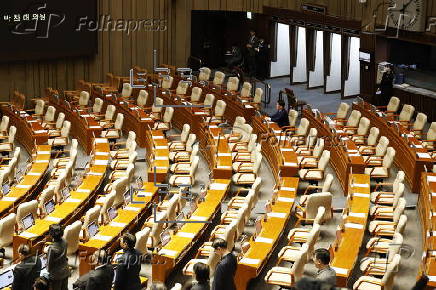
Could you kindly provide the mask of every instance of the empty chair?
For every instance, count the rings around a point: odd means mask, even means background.
[[[14,151],[14,143],[15,139],[16,131],[17,130],[15,126],[10,126],[9,131],[9,135],[7,136],[3,136],[6,138],[7,142],[4,142],[0,143],[0,152],[10,152]]]
[[[80,235],[80,239],[84,241],[88,241],[91,237],[90,233],[89,233],[88,229],[91,224],[93,224],[98,227],[98,221],[100,213],[101,207],[100,205],[97,205],[87,211],[83,219],[83,221],[82,230]]]
[[[293,147],[294,151],[298,152],[300,150],[307,150],[313,147],[317,141],[317,138],[318,132],[316,128],[311,128],[309,131],[309,133],[301,144],[297,145],[293,145]]]
[[[10,213],[10,214],[4,217],[0,220],[0,248],[3,248],[12,244],[14,234],[15,230],[16,217],[15,213]]]
[[[151,229],[147,227],[145,227],[145,228],[135,233],[136,240],[135,249],[142,254],[144,254],[148,253],[147,245],[147,241],[151,231]]]
[[[132,87],[130,84],[131,83],[123,83],[123,85],[121,93],[121,97],[125,98],[129,98],[131,96],[133,88]]]
[[[289,129],[295,128],[296,122],[298,118],[298,111],[291,109],[290,111],[289,109],[288,116],[289,122],[289,126],[286,126],[282,127],[282,130],[287,131]]]
[[[174,78],[173,77],[168,75],[164,75],[163,77],[162,75],[162,89],[171,89],[173,82]]]
[[[354,110],[353,110],[348,119],[345,127],[344,128],[345,131],[352,129],[357,130],[357,127],[359,123],[361,116],[361,115],[360,111]]]
[[[165,212],[161,213],[163,214],[156,215],[156,223],[153,218],[153,223],[150,229],[150,233],[147,242],[147,248],[153,248],[157,246],[161,243],[161,234],[164,228],[164,223],[167,219],[168,220]]]
[[[366,143],[364,137],[363,142],[362,142],[358,140],[356,142],[359,146],[359,152],[369,154],[373,153],[375,149],[375,147],[378,141],[379,131],[380,130],[376,127],[371,127],[368,137],[366,139]]]
[[[81,107],[87,107],[88,105],[89,100],[90,96],[90,94],[89,93],[85,91],[81,91],[79,97],[78,105]]]
[[[95,98],[95,99],[92,109],[92,114],[98,115],[99,113],[100,115],[103,105],[103,100],[100,98]]]
[[[50,201],[53,203],[53,207],[55,203],[55,198],[54,187],[50,186],[46,188],[42,191],[42,192],[38,198],[38,209],[39,215],[42,219],[43,218],[50,213],[47,212],[47,206],[46,206]]]
[[[201,67],[199,71],[200,71],[198,78],[199,81],[209,81],[211,73],[211,72],[210,68],[205,67]]]
[[[105,196],[102,206],[101,205],[100,215],[99,220],[100,218],[100,224],[106,225],[110,223],[111,221],[111,219],[109,215],[109,211],[117,207],[114,205],[114,201],[116,194],[117,194],[115,190],[112,190],[109,194]]]
[[[294,262],[296,258],[298,258],[299,251],[303,250],[302,246],[296,246],[299,244],[295,244],[297,245],[283,247],[278,254],[278,263],[279,265],[282,261],[293,262]],[[320,225],[318,224],[314,224],[312,228],[309,232],[306,239],[305,243],[307,246],[307,252],[308,256],[312,256],[314,250],[314,246],[319,236],[320,232]]]
[[[171,152],[179,151],[186,151],[188,147],[192,147],[192,146],[196,141],[196,134],[191,133],[187,135],[187,138],[184,143],[182,140],[179,142],[170,143],[170,144],[169,148]],[[182,130],[183,135],[180,136],[184,139],[186,138],[186,130],[184,133]],[[173,161],[171,157],[171,153],[170,154],[170,160],[172,160]]]
[[[49,136],[51,137],[60,136],[60,132],[62,128],[65,118],[65,114],[61,112],[58,115],[55,125],[53,129],[49,129]]]
[[[148,92],[145,90],[140,90],[138,95],[137,100],[136,102],[139,107],[145,107],[147,103],[148,99]]]
[[[411,130],[414,134],[416,138],[421,139],[423,135],[423,129],[425,125],[427,122],[427,115],[424,115],[426,114],[419,112],[421,113],[418,113],[411,129]]]
[[[193,155],[195,156],[199,150],[199,144],[191,145],[187,142],[186,147],[186,151],[182,151],[170,152],[169,159],[173,162],[186,162],[190,160],[190,156]]]
[[[170,171],[176,174],[188,174],[190,171],[192,166],[196,166],[198,165],[194,164],[199,162],[199,156],[195,156],[191,154],[191,162],[184,162],[172,164],[170,168]]]
[[[385,114],[386,112],[387,116],[391,116],[398,112],[398,108],[399,110],[400,101],[398,97],[392,96],[394,97],[391,97],[389,102],[387,106],[379,106],[376,108],[384,110],[385,108]]]
[[[116,170],[126,170],[129,164],[134,164],[136,161],[138,153],[135,151],[131,154],[130,154],[128,159],[118,159],[112,160],[111,164],[110,165],[111,169]]]
[[[207,122],[222,122],[224,118],[224,114],[226,109],[227,103],[222,100],[218,100],[216,103],[215,107],[215,111],[213,117],[209,117],[207,118]]]
[[[71,255],[76,253],[78,249],[80,238],[80,234],[82,227],[82,223],[79,219],[73,223],[65,227],[63,237],[64,239],[67,243],[67,255]]]
[[[436,149],[435,145],[436,139],[436,122],[432,122],[427,132],[427,135],[425,140],[422,140],[422,143],[425,148],[430,151],[434,151]]]
[[[170,185],[174,186],[185,185],[194,185],[195,183],[195,173],[198,167],[198,162],[193,163],[188,174],[184,175],[172,175],[169,180]]]
[[[206,94],[206,95],[203,105],[204,105],[204,109],[211,108],[212,108],[213,105],[215,100],[215,96],[212,94]]]
[[[294,243],[306,243],[310,232],[313,229],[310,227],[296,227],[300,224],[296,224],[294,228],[290,230],[287,237],[288,237],[289,244]],[[314,225],[318,224],[319,225],[323,224],[323,220],[325,212],[325,208],[321,206],[321,207],[318,208],[317,213],[314,219],[313,224]]]
[[[122,128],[124,120],[124,116],[122,113],[118,113],[113,128],[108,128],[101,133],[101,137],[111,139],[117,139],[121,137],[122,133]]]
[[[163,108],[163,104],[164,102],[162,98],[158,97],[156,97],[152,106],[151,110],[150,117],[154,119],[160,119],[161,113]]]
[[[369,231],[374,235],[383,228],[384,224],[388,226],[393,224],[387,222],[390,221],[395,225],[399,223],[398,222],[405,209],[406,203],[405,199],[402,197],[403,198],[399,198],[397,206],[395,208],[391,207],[386,207],[386,209],[376,213],[374,216],[375,219],[370,222],[369,227]]]
[[[34,110],[33,109],[34,113],[32,115],[33,117],[38,118],[42,118],[42,117],[44,113],[45,101],[41,99],[37,99],[36,102]]]
[[[413,116],[413,115],[415,111],[415,107],[411,105],[405,104],[402,109],[402,110],[398,116],[398,121],[403,124],[408,125],[408,124]]]
[[[312,223],[317,215],[319,206],[325,208],[324,218],[323,216],[322,222],[332,219],[332,194],[329,192],[321,192],[319,193],[315,193],[307,196],[307,199],[304,206],[297,206],[295,213],[296,217],[298,218],[299,222],[303,221],[307,223]]]
[[[371,193],[371,201],[376,204],[378,205],[393,206],[397,203],[399,198],[403,196],[404,192],[404,187],[405,189],[404,183],[400,182],[397,182],[397,178],[394,182],[393,188],[393,192],[375,192]]]
[[[64,121],[63,126],[62,125],[60,136],[51,138],[48,140],[48,144],[54,146],[66,146],[69,142],[69,136],[71,125],[72,124],[68,121]]]
[[[313,149],[303,148],[305,147],[299,148],[298,147],[297,154],[297,161],[299,165],[303,168],[307,168],[316,167],[319,159],[324,150],[324,148],[325,142],[323,138],[318,138],[316,143]]]
[[[389,144],[389,139],[385,136],[381,136],[376,146],[364,146],[364,148],[361,152],[362,154],[367,155],[374,155],[377,157],[382,157],[386,154],[387,148]],[[366,162],[369,158],[370,157],[366,156],[365,155],[364,159]]]
[[[380,289],[390,290],[393,289],[394,279],[395,276],[398,271],[398,267],[400,262],[401,256],[397,253],[392,261],[392,262],[387,265],[385,273],[382,278],[377,278],[370,276],[361,276],[353,285],[353,290]]]
[[[299,203],[301,204],[305,204],[305,202],[307,199],[307,195],[308,193],[321,192],[330,192],[330,189],[334,179],[333,175],[330,173],[328,174],[327,174],[322,186],[310,185],[309,184],[306,188],[303,196],[301,196]]]
[[[355,137],[359,137],[363,142],[363,138],[367,135],[369,128],[370,124],[370,120],[368,118],[364,117],[363,117],[359,119],[358,127],[356,128],[346,128],[345,131],[347,134],[352,135],[354,136],[352,138],[354,141]]]
[[[189,87],[189,82],[182,80],[180,80],[176,89],[176,94],[179,95],[186,95],[187,91]]]
[[[365,168],[365,174],[367,174],[371,176],[371,178],[388,178],[390,172],[389,172],[394,160],[396,152],[392,147],[388,147],[386,154],[383,158],[382,165],[381,167]]]
[[[171,121],[173,117],[174,112],[174,108],[172,107],[166,107],[165,112],[161,121],[159,121],[155,122],[154,129],[156,129],[166,131],[171,129],[172,128],[171,123]]]
[[[222,85],[224,81],[225,77],[225,74],[223,72],[219,71],[215,71],[213,82],[213,85],[218,86]]]
[[[199,102],[202,94],[202,89],[198,87],[193,87],[191,90],[190,102],[194,103],[194,104]]]
[[[298,127],[296,130],[291,128],[287,130],[287,133],[292,132],[293,130],[294,134],[291,133],[290,136],[289,142],[292,144],[297,144],[303,142],[304,142],[304,138],[305,138],[308,132],[310,124],[307,118],[302,118]]]
[[[251,169],[251,172],[239,172],[235,173],[232,177],[232,181],[236,184],[245,185],[252,185],[255,181],[257,177],[258,172],[261,165],[262,157],[261,153],[256,159]]]
[[[9,120],[10,120],[8,116],[4,115],[1,120],[0,127],[0,136],[8,135],[7,134],[7,133],[9,125]]]
[[[239,83],[239,79],[236,77],[229,77],[227,83],[227,90],[230,91],[237,91],[238,89]]]
[[[398,217],[399,216],[395,216],[393,221],[386,221],[374,223],[371,228],[371,233],[374,237],[370,239],[380,239],[379,237],[393,237],[395,233],[399,233],[402,234],[407,223],[407,215],[403,214]],[[370,246],[374,241],[374,240],[369,244]]]
[[[327,113],[324,115],[333,116],[333,118],[336,122],[336,123],[340,125],[344,123],[348,114],[350,107],[350,105],[346,103],[342,102],[339,106],[337,112],[335,113]]]
[[[106,127],[107,126],[111,126],[113,121],[113,117],[115,113],[116,109],[114,105],[108,105],[106,109],[106,111],[103,119],[99,121],[100,126]]]
[[[136,150],[136,133],[133,131],[129,131],[128,136],[125,142],[117,142],[113,144],[110,152],[111,157],[117,159],[129,158],[128,154],[125,154],[131,152],[132,152]],[[134,146],[135,144],[135,146],[134,150],[131,150],[131,147]],[[124,144],[124,148],[122,147]]]
[[[55,114],[56,110],[55,107],[51,106],[49,106],[44,116],[43,121],[41,125],[45,128],[50,128],[50,126],[54,126],[55,124],[54,122],[55,118]]]
[[[173,140],[175,141],[169,141],[168,146],[170,151],[175,151],[174,149],[178,147],[179,146],[181,146],[182,150],[183,150],[185,144],[188,138],[190,131],[191,128],[189,124],[184,124],[182,128],[181,134],[179,135],[174,134],[167,136],[167,139]],[[175,140],[174,139],[178,138],[180,138],[177,140]]]
[[[323,179],[324,177],[324,171],[330,159],[330,151],[326,150],[324,150],[318,162],[318,164],[317,168],[313,168],[301,169],[299,171],[299,175],[301,179],[305,180],[314,181],[318,181]]]
[[[247,82],[244,82],[242,87],[241,90],[240,97],[243,98],[249,98],[251,95],[252,86],[251,83]]]
[[[23,231],[30,227],[32,225],[27,223],[29,221],[33,222],[33,225],[37,217],[37,213],[38,203],[36,200],[31,200],[33,201],[25,202],[20,204],[17,209],[16,220],[17,227],[19,232]]]

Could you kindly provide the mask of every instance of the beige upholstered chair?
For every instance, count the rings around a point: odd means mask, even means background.
[[[121,97],[124,98],[129,98],[131,96],[133,89],[131,85],[129,84],[131,83],[123,83],[123,85],[121,93]]]
[[[131,181],[133,177],[135,170],[135,164],[133,163],[129,163],[126,168],[125,170],[116,170],[111,173],[109,177],[112,181],[122,178],[126,177]]]
[[[244,82],[242,87],[241,90],[240,97],[243,98],[250,98],[251,96],[252,87],[251,83],[247,82]]]
[[[206,67],[202,67],[201,69],[200,67],[200,71],[198,79],[200,81],[209,81],[211,73],[211,72],[210,68]]]
[[[302,147],[297,149],[296,151],[298,164],[303,164],[308,163],[310,164],[317,163],[320,156],[324,149],[324,147],[325,143],[324,138],[318,138],[313,149],[311,148],[306,148]]]
[[[365,168],[365,174],[367,174],[371,176],[371,178],[388,178],[390,174],[390,169],[393,163],[395,157],[396,151],[392,147],[388,147],[387,150],[386,154],[383,158],[381,167]]]
[[[316,128],[311,128],[309,131],[309,132],[305,139],[301,144],[292,146],[294,150],[294,151],[298,152],[300,150],[306,150],[310,149],[316,144],[318,132]]]
[[[398,116],[398,121],[403,124],[408,125],[408,124],[412,118],[415,111],[415,107],[411,105],[405,104],[402,109],[402,110]]]
[[[341,125],[345,123],[350,107],[350,105],[346,103],[342,102],[339,106],[337,112],[335,113],[327,113],[324,115],[332,116],[338,125]]]
[[[62,127],[65,120],[65,114],[61,112],[60,112],[56,121],[55,126],[53,129],[49,129],[49,136],[51,137],[60,136],[60,132]]]
[[[399,216],[395,216],[393,221],[377,221],[377,223],[373,223],[371,227],[371,234],[376,237],[393,237],[394,233],[398,233],[402,234],[407,223],[407,215],[403,214],[398,217]]]
[[[103,100],[100,98],[95,98],[95,99],[92,109],[92,114],[99,115],[101,112],[103,105]]]
[[[368,276],[383,276],[387,269],[387,265],[392,262],[396,254],[400,254],[401,245],[391,244],[389,247],[386,257],[380,257],[383,255],[368,256],[362,259],[360,264],[360,268],[363,273],[363,275]]]
[[[405,189],[404,183],[400,182],[398,182],[395,179],[393,187],[393,192],[372,192],[371,195],[371,200],[374,204],[379,205],[389,206],[393,206],[398,203],[399,198],[403,197],[404,191],[404,187]]]
[[[321,192],[319,193],[315,193],[307,196],[307,199],[304,206],[298,205],[295,212],[296,217],[301,221],[308,223],[312,223],[317,215],[319,207],[325,207],[325,212],[322,222],[332,219],[332,194],[329,192]]]
[[[193,162],[189,172],[190,173],[182,175],[178,174],[172,175],[169,180],[169,184],[173,186],[186,185],[194,185],[195,183],[195,174],[198,167],[198,162]]]
[[[0,136],[8,135],[7,134],[7,133],[9,126],[9,122],[10,120],[8,116],[4,115],[1,120],[0,127]]]
[[[279,264],[283,261],[290,262],[295,262],[295,261],[299,256],[299,251],[301,251],[303,247],[296,243],[295,245],[291,246],[286,246],[281,249],[278,254],[278,260],[277,264]],[[307,246],[307,253],[309,257],[311,257],[313,253],[315,244],[319,237],[320,231],[320,225],[318,224],[314,224],[310,231],[308,233],[307,238],[305,243]]]
[[[150,234],[147,240],[147,248],[153,248],[157,246],[161,243],[161,233],[163,232],[165,223],[164,222],[168,220],[167,216],[165,212],[161,213],[163,214],[156,215],[156,221],[160,221],[159,223],[155,222],[153,217],[153,223],[150,229]]]
[[[70,121],[64,121],[63,125],[61,129],[60,136],[52,138],[51,137],[48,141],[48,144],[54,146],[66,146],[69,142],[69,136],[71,125]],[[1,149],[1,145],[0,147]]]
[[[396,207],[387,207],[384,209],[380,210],[372,216],[374,219],[370,222],[369,226],[369,230],[373,235],[377,235],[378,232],[382,230],[383,226],[397,225],[400,219],[400,218],[404,211],[406,204],[405,198],[400,198]]]
[[[81,91],[79,97],[79,105],[80,107],[84,107],[88,106],[90,95],[89,93],[85,91]]]
[[[305,190],[303,196],[300,197],[300,199],[299,203],[304,205],[307,199],[308,193],[321,192],[330,192],[331,186],[333,182],[334,178],[332,174],[330,173],[328,173],[325,178],[322,186],[310,185],[307,186]]]
[[[182,131],[180,135],[173,134],[168,136],[167,135],[167,139],[171,139],[174,140],[175,141],[170,141],[168,144],[170,152],[171,151],[173,151],[180,146],[180,147],[183,151],[184,147],[185,142],[186,143],[189,136],[191,127],[190,126],[189,124],[184,124],[182,128]],[[179,140],[175,140],[177,137],[179,137]]]
[[[295,282],[299,280],[303,276],[304,272],[304,267],[307,262],[308,258],[307,253],[307,246],[305,243],[300,251],[299,251],[291,268],[287,267],[281,267],[277,266],[268,271],[265,277],[265,281],[267,284],[271,284],[286,287],[291,287],[295,285]]]
[[[190,160],[192,154],[193,156],[197,155],[198,154],[193,152],[199,152],[199,145],[188,142],[186,144],[186,150],[184,151],[178,151],[170,152],[169,156],[169,160],[173,162],[186,162]],[[188,140],[189,142],[189,137]]]
[[[129,154],[129,158],[127,159],[116,159],[112,160],[110,165],[111,169],[116,170],[126,170],[129,164],[133,164],[136,162],[138,154],[135,150],[132,154]]]
[[[353,290],[357,290],[378,289],[391,290],[393,289],[394,279],[398,271],[398,267],[400,262],[401,256],[397,253],[392,261],[392,262],[387,265],[386,271],[382,278],[377,278],[370,276],[361,276],[353,285]]]
[[[381,136],[376,146],[364,146],[360,147],[361,151],[360,149],[361,154],[368,155],[374,155],[378,157],[381,157],[385,155],[387,148],[389,144],[389,139],[385,136]],[[368,157],[364,158],[365,161],[368,160]]]
[[[398,98],[394,96],[392,97],[391,97],[389,102],[387,106],[379,106],[376,108],[382,109],[386,109],[385,113],[389,116],[396,114],[399,108],[400,102],[399,98]]]
[[[171,89],[173,82],[174,78],[172,76],[166,75],[167,76],[163,76],[162,81],[162,89]]]
[[[78,249],[80,238],[80,234],[82,227],[82,223],[79,219],[73,223],[65,227],[63,238],[67,243],[67,255],[71,255],[76,253]]]
[[[356,136],[362,140],[363,143],[363,138],[367,135],[369,128],[370,124],[370,120],[368,118],[364,117],[363,117],[359,119],[358,127],[356,128],[348,128],[345,130],[347,134],[353,135],[352,139],[354,140]]]
[[[108,105],[106,109],[105,116],[104,114],[104,119],[100,120],[99,124],[104,127],[108,126],[112,126],[111,125],[113,121],[113,117],[115,113],[116,109],[114,105]]]
[[[150,117],[154,119],[160,119],[161,114],[163,107],[164,102],[162,98],[158,97],[156,97],[152,106]]]
[[[361,115],[360,111],[354,110],[353,110],[350,115],[350,116],[347,121],[346,125],[344,128],[344,130],[356,130],[360,120],[361,116]]]
[[[18,228],[19,232],[20,231],[24,230],[24,225],[22,220],[29,214],[31,214],[33,218],[33,220],[36,220],[37,216],[37,212],[38,204],[37,200],[33,200],[31,201],[22,203],[18,206],[17,211],[16,217],[16,221]]]
[[[195,156],[191,154],[191,161],[189,162],[184,162],[172,164],[170,168],[170,171],[176,174],[189,174],[190,171],[192,166],[198,166],[199,158],[199,156]]]
[[[154,130],[155,129],[166,131],[171,129],[172,128],[171,123],[173,116],[174,112],[174,108],[172,107],[166,107],[165,110],[165,112],[161,121],[156,121],[154,126]]]
[[[371,127],[368,137],[367,136],[366,141],[364,137],[363,143],[359,143],[361,142],[357,140],[356,143],[359,147],[359,152],[363,153],[367,152],[367,154],[370,154],[374,152],[375,147],[374,147],[377,143],[378,142],[379,130],[377,127]]]
[[[6,137],[7,142],[4,142],[0,143],[0,152],[10,152],[14,151],[14,144],[16,132],[17,130],[15,126],[10,126],[8,136],[3,136]]]
[[[210,117],[207,117],[206,122],[222,122],[224,119],[224,115],[226,108],[227,105],[225,101],[221,100],[219,100],[216,102],[214,115]]]
[[[290,245],[293,243],[306,243],[308,239],[309,234],[312,229],[312,227],[299,227],[298,228],[299,224],[296,224],[294,228],[290,230],[287,237],[288,237],[288,244]],[[323,223],[323,219],[325,214],[325,208],[321,206],[321,207],[318,208],[317,213],[314,219],[313,225],[320,225]]]
[[[190,102],[195,104],[196,103],[200,102],[200,100],[202,93],[202,89],[198,87],[193,87],[191,90]]]
[[[95,223],[95,225],[99,225],[98,221],[100,213],[101,207],[100,205],[97,205],[87,211],[84,217],[81,234],[80,235],[80,239],[84,241],[88,241],[90,237],[88,230],[88,226],[92,223]]]
[[[223,84],[224,83],[225,75],[223,72],[219,71],[215,71],[213,82],[213,86],[214,85],[218,86]]]
[[[318,162],[317,168],[300,169],[299,171],[299,175],[301,179],[306,180],[318,181],[323,179],[324,177],[324,171],[330,159],[330,151],[326,150],[324,150]]]
[[[427,115],[424,115],[426,114],[419,112],[421,113],[418,113],[414,123],[411,129],[411,130],[415,135],[416,138],[421,139],[423,135],[423,129],[425,125],[427,122]]]
[[[379,139],[379,141],[372,156],[363,156],[364,161],[365,161],[368,166],[380,166],[382,161],[382,159],[386,154],[389,143],[389,139],[387,137],[383,136]],[[370,149],[362,153],[367,153],[373,148],[367,148]]]
[[[108,128],[101,133],[101,137],[111,139],[117,139],[121,137],[122,135],[122,128],[124,119],[124,115],[122,113],[118,113],[117,116],[117,117],[113,126],[113,128]]]
[[[0,248],[3,248],[12,244],[14,234],[15,230],[16,217],[15,213],[10,213],[10,214],[4,217],[0,220]]]
[[[39,215],[42,219],[43,218],[48,214],[46,210],[45,204],[51,200],[52,200],[54,204],[55,200],[55,198],[54,187],[50,186],[46,188],[42,191],[42,192],[38,198],[38,209]]]
[[[138,95],[137,100],[136,102],[139,107],[145,107],[147,103],[148,99],[148,92],[145,90],[140,90]]]
[[[307,118],[302,118],[298,127],[296,130],[296,131],[291,128],[288,130],[286,131],[290,132],[294,131],[294,134],[291,134],[290,137],[289,142],[292,144],[297,144],[305,141],[304,140],[304,139],[308,133],[309,128],[310,124]]]
[[[99,218],[100,224],[106,225],[110,223],[111,221],[108,212],[111,208],[116,208],[116,206],[114,204],[115,197],[117,193],[116,192],[115,190],[112,190],[109,194],[105,196],[103,203],[101,207],[100,214]]]
[[[435,145],[436,139],[436,122],[432,122],[430,126],[428,132],[427,130],[427,135],[425,140],[421,140],[423,141],[422,143],[425,148],[430,151],[434,151],[436,149]]]
[[[236,173],[232,176],[232,180],[235,184],[246,185],[252,185],[255,181],[257,177],[258,172],[260,168],[262,159],[262,155],[261,154],[257,156],[255,161],[252,166],[248,166],[247,171],[240,171]],[[241,165],[239,169],[240,169],[245,166]]]
[[[203,104],[205,108],[205,109],[210,108],[212,108],[213,105],[215,100],[215,96],[212,94],[206,94],[206,96]]]
[[[49,106],[44,116],[43,121],[41,125],[45,128],[49,128],[50,126],[54,126],[55,122],[54,124],[56,110],[55,107],[51,106]]]
[[[179,95],[186,95],[189,85],[190,84],[186,81],[182,80],[181,81],[180,80],[176,89],[176,94]]]
[[[194,265],[197,263],[203,263],[209,266],[210,272],[214,273],[216,266],[220,260],[220,256],[215,253],[216,252],[211,252],[211,254],[205,259],[192,259],[186,263],[186,264],[183,269],[183,274],[189,276],[193,276],[194,274]]]
[[[400,233],[394,233],[392,237],[392,239],[389,239],[378,237],[371,238],[368,242],[366,246],[367,250],[367,255],[372,254],[387,254],[389,250],[391,245],[396,245],[400,247],[403,243],[404,238],[403,237]]]
[[[36,100],[35,108],[34,110],[34,114],[32,114],[33,117],[38,118],[42,118],[43,114],[44,114],[45,102],[45,101],[41,99],[37,99],[39,100]]]
[[[113,159],[127,159],[131,153],[135,151],[137,146],[136,141],[136,133],[133,131],[129,131],[128,136],[125,142],[117,142],[113,145],[111,149],[110,154]],[[125,146],[124,148],[121,146]]]
[[[145,227],[145,228],[135,233],[136,240],[135,249],[142,254],[144,254],[148,253],[147,245],[147,241],[151,231],[151,229],[147,227]]]

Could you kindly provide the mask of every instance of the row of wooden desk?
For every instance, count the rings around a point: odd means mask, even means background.
[[[436,173],[422,173],[421,180],[420,193],[418,203],[418,207],[420,215],[420,221],[422,232],[422,239],[423,243],[422,254],[422,261],[420,266],[419,275],[427,275],[429,279],[426,289],[436,289]]]

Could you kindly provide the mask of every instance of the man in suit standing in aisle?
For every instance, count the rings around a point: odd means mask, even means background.
[[[74,289],[87,290],[111,290],[114,276],[114,272],[113,267],[109,262],[108,256],[104,250],[100,250],[94,253],[94,258],[96,262],[97,260],[98,265],[95,269],[80,277],[73,285]]]
[[[31,254],[29,245],[25,244],[21,244],[18,248],[19,257],[21,261],[20,263],[16,265],[14,269],[13,268],[14,278],[11,290],[23,290],[32,289],[32,286],[35,281],[40,275],[41,270],[42,266],[40,258],[36,255]]]
[[[141,268],[141,255],[135,248],[136,241],[136,237],[129,233],[125,233],[121,238],[120,244],[124,252],[120,258],[116,260],[117,264],[116,266],[115,277],[114,290],[141,290],[141,284],[139,275]]]
[[[63,231],[62,227],[58,224],[52,224],[49,228],[49,234],[53,240],[52,244],[48,246],[47,255],[47,269],[49,276],[50,285],[52,290],[68,290],[68,280],[70,273],[67,256],[67,244],[63,237]]]
[[[236,272],[237,266],[237,259],[233,253],[227,249],[227,242],[220,238],[214,240],[212,246],[216,254],[218,254],[221,258],[220,262],[216,266],[212,288],[212,290],[235,290],[236,288],[234,281],[234,276]]]
[[[255,31],[251,29],[250,32],[250,36],[246,45],[247,50],[247,54],[246,58],[247,62],[248,75],[253,78],[256,74],[256,56],[257,52],[256,49],[258,45],[258,40],[256,36]]]

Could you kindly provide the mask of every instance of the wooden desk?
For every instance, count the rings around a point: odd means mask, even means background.
[[[207,221],[212,222],[217,214],[220,212],[222,202],[226,195],[230,185],[230,180],[225,179],[215,179],[208,190],[205,197],[205,201],[199,204],[198,207],[187,221],[200,221],[200,223],[186,223],[176,234],[172,236],[170,241],[158,253],[155,257],[156,262],[152,266],[152,277],[153,281],[157,281],[164,282],[173,269],[178,265],[189,252],[195,250],[194,246],[200,239],[203,234],[209,227],[212,223],[202,223],[202,221]]]
[[[421,189],[418,202],[418,208],[420,215],[420,222],[422,230],[422,239],[423,243],[422,256],[422,260],[419,271],[419,276],[424,273],[428,276],[430,280],[427,285],[427,289],[436,289],[436,215],[436,174],[432,173],[427,173],[423,172],[421,176],[421,184],[420,189]]]
[[[329,126],[325,123],[323,119],[316,117],[311,111],[307,110],[303,110],[303,117],[308,119],[311,127],[316,128],[318,132],[318,137],[321,137],[325,139],[325,149],[330,151],[330,163],[334,169],[345,195],[348,191],[348,182],[349,174],[352,173],[363,174],[366,166],[363,158],[360,154],[357,147],[351,139],[342,134],[340,130],[337,130],[338,135],[337,136],[333,134]]]
[[[331,247],[330,251],[332,255],[332,259],[331,266],[336,270],[337,282],[336,286],[343,287],[347,287],[350,278],[357,261],[364,237],[367,223],[370,204],[370,176],[363,174],[353,174],[349,176],[354,186],[349,187],[349,193],[352,197],[346,205],[349,211],[347,220],[344,221],[345,229],[336,240]]]
[[[39,121],[28,114],[24,111],[18,111],[17,113],[12,110],[10,106],[4,104],[1,108],[2,114],[8,116],[10,119],[10,126],[12,125],[17,128],[16,136],[16,140],[20,140],[20,144],[24,146],[29,153],[31,153],[35,147],[35,144],[39,145],[47,143],[48,137],[48,131],[44,129]]]
[[[290,217],[296,195],[296,191],[298,187],[299,179],[292,177],[283,177],[280,187],[277,200],[272,206],[272,212],[267,214],[266,220],[262,221],[262,230],[255,239],[250,241],[250,248],[239,261],[235,278],[236,289],[240,290],[247,289],[249,281],[259,275],[277,245],[280,238],[283,234]]]
[[[56,204],[54,211],[42,219],[40,218],[35,219],[35,224],[25,231],[14,235],[13,239],[14,259],[18,257],[18,248],[20,244],[26,243],[32,248],[39,245],[40,241],[46,241],[50,224],[55,224],[68,225],[79,219],[94,202],[96,195],[104,179],[109,159],[109,145],[107,139],[101,138],[96,138],[94,145],[94,155],[90,165],[89,170],[76,190],[70,192],[70,197],[60,204]]]
[[[423,148],[420,141],[411,136],[406,139],[399,134],[397,128],[389,124],[387,118],[379,116],[377,113],[372,111],[370,105],[366,103],[362,103],[358,104],[353,104],[353,109],[360,111],[363,117],[367,117],[371,123],[371,127],[376,126],[380,131],[380,136],[386,136],[389,140],[389,146],[392,146],[396,151],[395,159],[394,162],[401,170],[405,172],[406,179],[410,186],[413,192],[417,193],[420,192],[420,178],[421,174],[424,170],[424,165],[431,169],[434,161],[430,158],[421,158],[417,156],[417,153],[426,154],[427,150]],[[407,134],[406,130],[400,126],[400,134]],[[413,148],[408,144],[412,144],[422,148]]]

